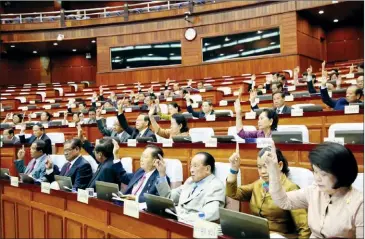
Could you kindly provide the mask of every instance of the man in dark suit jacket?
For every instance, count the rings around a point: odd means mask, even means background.
[[[277,113],[278,114],[290,114],[291,112],[291,107],[285,105],[285,93],[279,92],[275,92],[277,93],[273,93],[272,98],[273,96],[273,111],[274,109]],[[250,97],[251,107],[252,110],[256,110],[259,109],[258,105],[255,103],[255,99],[256,97],[255,93],[251,93]]]
[[[149,128],[150,124],[150,120],[148,115],[144,114],[141,114],[137,117],[135,127],[129,127],[128,123],[124,114],[124,110],[122,105],[118,105],[118,120],[124,131],[128,133],[131,137],[129,138],[134,139],[135,139],[139,137],[152,137],[153,139],[153,143],[157,141],[156,137],[153,131]]]
[[[331,99],[328,93],[327,88],[325,82],[323,82],[320,90],[322,99],[323,102],[327,105],[335,110],[344,110],[345,106],[349,105],[351,103],[362,103],[362,101],[360,100],[363,95],[363,90],[358,88],[356,87],[358,86],[351,86],[347,88],[346,93],[346,98],[341,98],[337,100],[335,100]]]
[[[95,188],[96,181],[101,181],[105,182],[118,184],[120,186],[121,183],[128,184],[129,180],[128,181],[128,176],[119,159],[114,159],[114,153],[113,151],[114,147],[113,142],[111,138],[103,138],[95,147],[87,140],[84,141],[82,146],[96,161],[99,165],[95,173],[86,188]]]
[[[14,135],[14,129],[10,128],[11,129],[4,129],[3,134],[3,143],[6,144],[20,144],[20,141],[18,137]]]
[[[43,125],[38,123],[33,126],[33,134],[31,137],[27,138],[26,139],[24,134],[25,132],[25,127],[22,127],[22,128],[19,135],[20,143],[25,144],[31,144],[37,140],[43,140],[46,144],[46,148],[44,153],[49,155],[52,154],[52,144],[50,139],[45,133],[45,129]]]
[[[102,110],[98,109],[96,115],[96,122],[99,130],[103,135],[104,136],[116,137],[118,138],[120,142],[128,142],[126,141],[132,137],[125,131],[123,131],[123,129],[120,124],[118,120],[116,119],[113,125],[113,128],[111,129],[107,129],[109,128],[105,127],[105,121],[101,116],[101,111]]]
[[[140,163],[141,168],[134,173],[130,173],[127,177],[129,181],[127,184],[127,188],[124,192],[127,196],[128,199],[136,200],[134,199],[138,197],[138,202],[145,202],[144,192],[145,193],[156,195],[159,195],[156,186],[157,181],[159,174],[154,165],[155,160],[159,159],[159,154],[162,158],[164,154],[161,148],[155,145],[148,145],[144,151],[141,156]],[[168,182],[170,185],[169,177]]]
[[[191,104],[190,96],[191,95],[187,94],[185,96],[186,99],[187,111],[192,114],[193,117],[198,118],[205,118],[206,115],[211,115],[215,114],[212,103],[209,101],[203,101],[201,108],[203,110],[199,112],[195,112],[192,107]]]
[[[64,154],[68,162],[64,164],[59,175],[64,176],[70,177],[74,188],[77,190],[78,188],[85,189],[89,183],[93,175],[91,166],[88,161],[83,158],[80,153],[82,147],[82,143],[80,139],[75,138],[64,143]],[[53,169],[53,164],[51,160],[47,160],[46,165],[46,172],[45,177],[47,178],[48,182],[52,183],[55,179]]]

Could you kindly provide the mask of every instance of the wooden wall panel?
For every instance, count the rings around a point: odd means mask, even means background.
[[[364,32],[363,28],[358,27],[354,26],[345,26],[334,29],[327,31],[327,46],[328,50],[327,53],[327,57],[329,62],[337,61],[350,60],[364,58],[364,38],[363,36]]]
[[[4,238],[16,238],[16,229],[15,210],[15,203],[13,202],[3,200],[2,203],[3,216],[2,220],[3,224],[3,232]]]
[[[49,213],[47,215],[47,237],[50,238],[64,238],[63,233],[63,221],[62,217]]]
[[[18,237],[21,238],[31,238],[30,235],[30,208],[27,206],[20,204],[16,204],[17,216],[17,223]]]
[[[66,220],[65,218],[66,228],[66,233],[65,237],[68,238],[83,238],[82,230],[83,232],[82,224],[80,223],[67,218]]]
[[[38,210],[36,209],[32,209],[32,221],[31,219],[32,225],[32,238],[47,238],[46,235],[46,226],[45,228],[46,222],[46,215],[45,211]]]
[[[102,231],[95,228],[89,226],[85,226],[85,238],[100,238],[104,239],[105,237],[105,233]]]

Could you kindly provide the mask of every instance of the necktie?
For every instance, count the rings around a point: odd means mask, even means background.
[[[36,162],[35,158],[33,161],[32,159],[32,164],[31,165],[28,169],[26,173],[27,174],[29,174],[27,175],[31,174],[35,166]]]
[[[192,195],[198,186],[196,183],[195,183],[191,192],[189,195],[189,197]]]
[[[132,195],[136,195],[138,193],[142,186],[146,178],[145,173],[142,178],[141,178],[136,186],[137,187],[134,187],[132,191]]]
[[[278,115],[279,113],[280,115],[280,109],[278,107],[276,111]]]
[[[71,167],[71,163],[69,162],[68,161],[66,168],[65,174],[66,176],[69,171]]]

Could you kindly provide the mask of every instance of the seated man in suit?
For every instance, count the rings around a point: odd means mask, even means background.
[[[155,165],[158,171],[160,177],[156,186],[159,194],[163,197],[169,198],[178,204],[177,209],[177,214],[182,221],[193,222],[198,218],[198,212],[205,212],[205,220],[210,221],[215,221],[219,219],[219,208],[225,206],[225,188],[223,183],[214,175],[215,165],[215,160],[213,156],[205,152],[199,152],[192,158],[190,170],[191,175],[182,186],[171,190],[166,179],[166,167],[162,157],[160,157],[160,160],[156,160]]]
[[[356,80],[356,86],[361,89],[364,89],[364,76],[359,76]]]
[[[19,135],[20,143],[25,144],[31,144],[37,140],[41,140],[45,142],[46,145],[44,151],[42,151],[46,154],[52,154],[52,144],[50,139],[45,133],[45,129],[43,125],[38,123],[33,126],[33,134],[31,137],[27,138],[25,138],[25,134],[24,136],[26,126],[23,124]]]
[[[156,160],[160,160],[158,155],[164,156],[163,150],[159,147],[155,145],[147,145],[140,158],[140,168],[134,173],[128,174],[128,178],[129,182],[125,183],[127,187],[123,193],[127,195],[127,199],[134,200],[137,198],[139,203],[145,202],[144,192],[145,193],[156,195],[159,195],[156,188],[156,184],[159,174],[154,164]],[[168,183],[169,185],[169,178],[167,178]],[[115,154],[115,159],[117,156]]]
[[[30,148],[30,152],[32,159],[28,164],[26,167],[24,164],[24,159],[25,155],[24,144],[22,148],[22,149],[19,150],[17,155],[18,159],[14,161],[17,172],[26,174],[31,177],[35,180],[35,182],[39,182],[47,181],[45,175],[45,173],[46,169],[45,164],[47,160],[47,156],[45,152],[47,147],[46,143],[42,140],[36,140],[36,141],[32,143]],[[58,167],[56,170],[58,171]]]
[[[91,179],[89,183],[86,188],[94,188],[95,190],[96,181],[101,181],[110,183],[114,183],[119,185],[122,183],[128,182],[127,174],[120,161],[120,159],[114,159],[114,146],[113,139],[109,138],[104,138],[100,140],[98,144],[94,147],[90,142],[84,139],[81,127],[82,126],[78,125],[78,135],[79,139],[83,142],[82,146],[86,152],[95,159],[95,161],[99,164],[97,170]]]
[[[203,101],[201,108],[203,110],[199,112],[194,111],[191,105],[191,101],[190,94],[186,94],[185,96],[187,108],[187,111],[192,114],[193,117],[200,118],[205,118],[206,115],[211,115],[215,114],[212,103],[209,101]]]
[[[122,105],[123,104],[118,104],[118,120],[125,132],[129,134],[131,139],[135,139],[139,137],[152,137],[153,139],[153,143],[157,141],[156,137],[153,131],[149,128],[151,123],[150,122],[149,116],[146,114],[141,114],[137,117],[135,125],[135,127],[129,127],[128,123],[124,114],[124,109]]]
[[[362,101],[360,100],[363,95],[363,90],[359,88],[356,86],[351,86],[347,88],[346,93],[346,98],[341,98],[337,100],[334,100],[330,98],[326,85],[327,81],[327,76],[326,72],[325,72],[322,77],[321,84],[321,89],[320,89],[322,100],[324,103],[335,110],[344,110],[345,106],[349,105],[351,103],[362,103]]]
[[[4,129],[3,134],[3,142],[7,144],[20,144],[20,141],[18,137],[14,135],[14,129],[10,128],[11,129]]]
[[[96,114],[96,109],[93,107],[91,107],[88,112],[89,119],[84,123],[87,124],[93,124],[97,123]]]
[[[68,162],[64,164],[59,175],[64,176],[70,177],[74,188],[77,190],[78,188],[85,189],[89,183],[93,175],[91,166],[88,161],[84,159],[80,153],[82,148],[82,143],[80,139],[76,138],[66,141],[64,144],[64,153],[65,157]],[[55,180],[52,160],[47,159],[46,166],[46,172],[45,176],[50,184]]]
[[[291,107],[285,105],[285,93],[279,92],[277,92],[272,94],[273,100],[273,111],[274,109],[277,113],[278,114],[290,114],[291,112]],[[256,110],[259,109],[258,104],[255,103],[256,93],[255,89],[250,92],[250,96],[251,108],[252,110]]]
[[[113,127],[112,129],[108,129],[105,125],[105,121],[104,118],[101,117],[101,109],[97,109],[96,112],[96,121],[99,131],[103,134],[101,135],[106,136],[116,137],[118,138],[120,142],[126,142],[132,137],[125,131],[124,131],[119,122],[117,119],[114,121]]]

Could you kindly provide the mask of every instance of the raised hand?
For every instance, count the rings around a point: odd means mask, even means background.
[[[256,79],[256,75],[254,73],[251,77],[251,81],[255,81]]]
[[[19,160],[20,159],[24,159],[25,155],[25,151],[24,146],[23,144],[22,147],[18,152],[17,155]]]
[[[168,86],[170,82],[170,78],[169,77],[166,81],[166,86]]]
[[[46,169],[53,169],[53,164],[51,159],[49,155],[48,154],[45,165],[46,167]]]
[[[256,89],[252,88],[254,89],[251,89],[250,94],[250,99],[249,99],[251,103],[254,103],[257,96],[257,92]]]
[[[265,161],[266,165],[269,167],[278,167],[278,161],[276,153],[276,149],[274,141],[272,141],[271,144],[271,151],[266,151],[263,156],[262,156]]]
[[[158,154],[159,159],[155,159],[153,164],[159,173],[160,177],[165,177],[166,175],[166,165],[164,160],[160,154]]]
[[[322,71],[324,71],[325,70],[326,62],[327,61],[323,61],[322,64]]]
[[[118,143],[115,139],[112,139],[113,145],[114,145],[113,150],[113,152],[114,156],[118,156],[119,155],[119,151],[120,147]]]
[[[238,171],[240,167],[240,159],[239,148],[239,144],[240,143],[236,142],[236,151],[230,156],[229,161],[231,165],[231,168],[234,170]]]
[[[340,89],[341,87],[342,80],[342,76],[340,75],[339,75],[336,80],[336,89]]]
[[[323,70],[325,71],[322,71],[321,84],[322,86],[326,86],[327,80],[327,75],[328,75],[327,71]]]
[[[311,65],[307,70],[308,76],[311,75],[312,75],[312,74],[313,69]]]
[[[234,107],[236,114],[240,114],[241,112],[240,100],[238,99],[236,99],[234,103]]]
[[[193,82],[192,79],[190,79],[187,84],[189,86],[191,86]]]
[[[148,114],[150,118],[153,117],[154,114],[156,109],[156,105],[152,104],[150,107],[149,113]]]
[[[353,64],[350,66],[350,70],[349,74],[352,74],[354,69],[354,65]]]
[[[100,96],[103,95],[103,86],[100,86],[99,89],[99,94]]]

